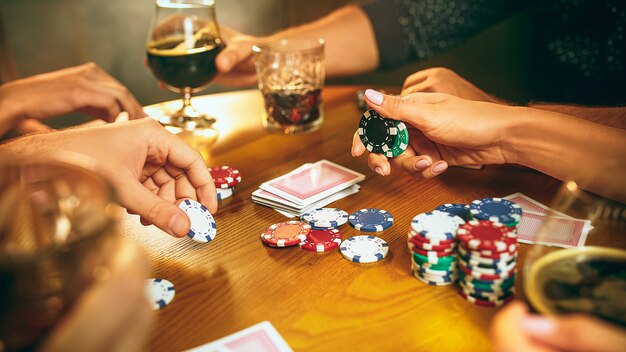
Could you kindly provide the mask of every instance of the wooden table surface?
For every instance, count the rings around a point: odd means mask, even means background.
[[[194,98],[194,105],[217,116],[221,136],[213,149],[209,165],[230,165],[240,170],[243,179],[234,196],[221,202],[215,217],[218,230],[216,240],[203,245],[186,238],[173,238],[153,227],[142,227],[135,216],[126,215],[122,222],[124,235],[142,246],[149,254],[153,268],[153,276],[168,279],[176,285],[176,295],[171,304],[158,312],[149,341],[149,350],[183,350],[206,343],[268,319],[295,351],[468,350],[478,351],[490,349],[489,325],[497,309],[474,306],[458,295],[456,286],[432,287],[419,282],[411,275],[409,251],[406,244],[406,234],[412,217],[444,203],[468,203],[477,198],[503,196],[516,192],[521,192],[548,205],[561,182],[535,171],[517,166],[488,166],[481,170],[452,168],[437,178],[429,180],[416,179],[399,171],[383,178],[368,170],[366,157],[354,158],[350,155],[351,141],[360,117],[355,98],[356,87],[326,87],[325,92],[325,121],[320,131],[300,136],[269,135],[261,129],[260,119],[263,103],[259,93],[255,90],[219,94]],[[264,246],[258,237],[266,226],[287,219],[274,210],[252,203],[251,194],[261,183],[285,173],[305,163],[326,159],[367,175],[360,192],[331,204],[349,212],[368,207],[387,209],[395,216],[394,227],[376,235],[389,242],[390,253],[383,261],[371,264],[353,263],[343,258],[338,251],[318,254],[304,251],[296,247],[277,249]],[[626,247],[626,238],[621,234],[609,235],[610,229],[600,226],[590,233],[587,244]],[[347,224],[340,228],[343,238],[361,234]],[[146,108],[155,115],[162,108],[170,109],[179,102],[172,102]],[[520,244],[518,266],[523,262],[530,245]],[[516,285],[518,297],[523,298],[522,281],[519,274]]]

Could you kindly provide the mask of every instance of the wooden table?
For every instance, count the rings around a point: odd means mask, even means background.
[[[434,180],[420,180],[398,171],[387,177],[378,176],[367,168],[366,157],[354,158],[350,155],[350,146],[360,115],[355,103],[356,87],[328,87],[325,91],[325,123],[319,132],[297,136],[267,135],[260,127],[262,100],[257,90],[219,94],[194,98],[194,104],[218,117],[218,128],[223,132],[208,162],[212,165],[229,165],[240,169],[243,179],[234,196],[221,202],[216,218],[218,235],[210,244],[199,244],[187,238],[173,238],[153,227],[142,227],[136,217],[128,215],[123,220],[123,233],[148,251],[153,267],[153,276],[171,280],[176,285],[176,296],[170,305],[158,312],[149,343],[149,350],[183,350],[203,344],[268,319],[295,351],[468,350],[478,351],[490,349],[489,326],[496,309],[473,306],[457,294],[456,286],[429,287],[412,277],[406,235],[412,217],[444,203],[468,203],[477,198],[500,196],[521,192],[548,205],[560,182],[530,169],[514,166],[488,166],[481,170],[452,168]],[[396,222],[391,229],[378,234],[390,244],[389,256],[377,264],[358,264],[345,260],[338,251],[320,254],[310,253],[295,247],[284,249],[267,248],[258,237],[266,226],[287,219],[273,210],[253,203],[250,195],[263,182],[287,172],[307,162],[314,162],[321,159],[327,159],[365,174],[360,192],[331,204],[349,212],[368,207],[384,208],[394,215]],[[587,244],[626,247],[623,233],[608,237],[608,230],[600,227],[590,234]],[[340,228],[343,238],[361,234],[347,224]],[[522,264],[529,246],[521,244],[518,264]],[[177,101],[147,108],[150,113],[164,107],[171,108]],[[516,285],[519,298],[524,295],[519,277]]]

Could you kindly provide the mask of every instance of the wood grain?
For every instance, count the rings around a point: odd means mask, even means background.
[[[479,171],[454,167],[435,179],[421,181],[398,171],[387,177],[379,177],[368,169],[365,157],[353,158],[350,154],[351,141],[360,117],[355,102],[356,87],[328,87],[325,91],[325,123],[319,132],[297,136],[267,135],[260,127],[261,99],[256,91],[245,91],[194,98],[197,105],[218,117],[218,127],[228,131],[215,146],[210,165],[232,165],[240,170],[243,178],[234,196],[221,202],[216,218],[218,229],[217,239],[208,244],[199,244],[186,238],[173,238],[153,227],[142,227],[134,216],[126,215],[122,225],[124,235],[144,248],[150,256],[154,276],[168,279],[176,285],[176,296],[170,305],[158,312],[149,343],[149,350],[183,350],[203,344],[268,319],[295,351],[359,350],[364,351],[396,350],[486,350],[490,348],[489,325],[496,309],[476,307],[457,295],[455,286],[430,287],[412,278],[410,270],[410,255],[406,243],[406,233],[412,217],[444,203],[456,202],[467,203],[477,198],[501,196],[520,191],[547,205],[561,182],[535,171],[516,166],[488,166]],[[273,210],[253,203],[250,197],[260,184],[306,163],[327,159],[365,174],[359,193],[332,204],[349,212],[368,207],[384,208],[394,215],[396,222],[392,228],[377,235],[389,242],[390,254],[382,263],[358,264],[347,261],[337,251],[319,254],[304,251],[297,248],[275,249],[264,246],[258,238],[264,227],[286,219]],[[589,238],[588,243],[626,247],[623,232],[609,236],[611,228],[598,227]],[[344,238],[360,234],[345,224],[340,230]],[[523,264],[528,245],[521,244],[519,265]],[[518,297],[523,298],[522,279],[517,279]]]

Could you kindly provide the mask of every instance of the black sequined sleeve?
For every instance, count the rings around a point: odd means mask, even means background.
[[[456,45],[477,33],[508,17],[523,6],[527,1],[513,0],[375,0],[360,3],[373,25],[378,45],[380,61],[380,68],[389,68],[401,65],[411,61],[425,59]]]

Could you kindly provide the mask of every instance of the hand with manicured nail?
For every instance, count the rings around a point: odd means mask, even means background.
[[[508,352],[512,351],[537,352],[576,351],[597,352],[622,351],[626,350],[626,330],[619,327],[585,314],[577,314],[565,316],[547,317],[528,313],[528,308],[523,302],[512,302],[500,310],[492,322],[491,333],[494,351]]]

